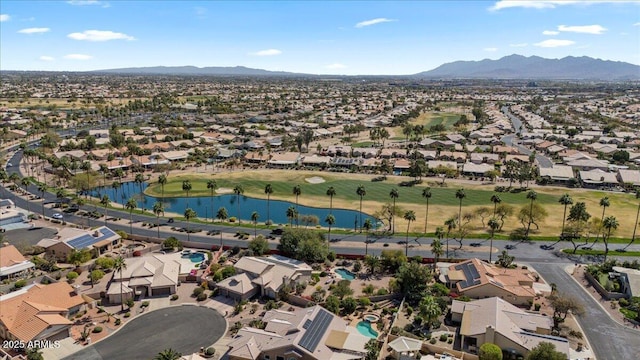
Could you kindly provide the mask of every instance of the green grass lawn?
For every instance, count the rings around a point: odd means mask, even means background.
[[[610,250],[607,256],[619,256],[636,257],[640,257],[640,251],[633,251],[619,252]],[[604,250],[584,249],[579,249],[576,251],[576,255],[604,255]],[[562,252],[569,254],[573,254],[573,249],[563,249]],[[607,277],[606,273],[604,276]]]
[[[374,142],[372,141],[361,141],[363,142],[359,142],[351,144],[352,147],[355,148],[364,148],[373,146]]]
[[[311,184],[304,181],[298,182],[269,180],[268,179],[241,178],[229,180],[216,176],[217,186],[224,188],[233,188],[239,184],[244,188],[245,194],[265,198],[264,189],[267,184],[271,184],[274,191],[271,198],[291,198],[294,185],[300,185],[302,193],[299,198],[313,197],[326,199],[326,204],[320,203],[316,206],[329,206],[329,198],[326,194],[327,189],[332,185],[336,191],[335,199],[340,199],[348,201],[359,201],[359,196],[355,193],[359,185],[364,185],[366,193],[363,199],[384,202],[391,201],[389,194],[392,189],[396,188],[399,194],[398,203],[405,203],[424,204],[425,200],[422,196],[424,185],[412,187],[401,187],[396,184],[385,182],[365,182],[357,180],[341,179],[334,179],[325,175],[326,182],[319,184]],[[454,196],[459,187],[432,187],[432,197],[429,205],[458,206],[459,200]],[[489,190],[482,190],[470,189],[465,191],[466,197],[463,201],[463,206],[470,206],[479,205],[492,206],[490,199],[494,192]],[[166,197],[180,197],[186,194],[182,189],[183,177],[172,177],[165,186],[164,193]],[[194,177],[188,178],[193,186],[189,196],[209,196],[211,191],[206,188],[207,179]],[[526,198],[526,192],[519,193],[500,193],[503,204],[520,205],[530,202]],[[539,193],[536,202],[543,204],[556,203],[557,199],[555,196]],[[147,195],[161,196],[161,187],[156,183],[152,183],[146,190]]]
[[[452,113],[434,112],[436,113],[426,113],[419,117],[411,123],[424,125],[427,129],[432,126],[441,124],[447,129],[451,129],[455,123],[459,120],[461,115]]]

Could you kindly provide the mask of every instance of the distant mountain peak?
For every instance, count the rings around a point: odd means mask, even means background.
[[[561,59],[548,59],[537,56],[527,56],[513,54],[496,60],[486,59],[478,61],[458,61],[444,64],[432,70],[419,73],[414,76],[429,78],[466,78],[489,79],[540,79],[595,80],[635,80],[640,79],[640,66],[628,63],[596,59],[585,56],[576,57],[568,56]]]

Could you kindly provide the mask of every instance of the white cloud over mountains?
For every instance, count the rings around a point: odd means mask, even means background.
[[[568,46],[575,44],[575,42],[571,40],[553,39],[549,39],[538,43],[535,43],[534,46],[546,48],[552,48]]]

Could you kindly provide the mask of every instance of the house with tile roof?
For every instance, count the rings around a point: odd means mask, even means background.
[[[528,305],[530,301],[533,301],[536,295],[536,289],[534,289],[534,283],[536,283],[536,276],[527,269],[515,268],[516,269],[502,268],[475,258],[456,264],[450,265],[445,273],[441,275],[441,280],[457,293],[463,295],[478,299],[492,297],[497,297],[515,305]]]
[[[284,285],[294,285],[298,283],[308,282],[310,280],[312,269],[309,265],[303,262],[278,255],[272,255],[264,257],[252,257],[246,256],[241,258],[234,266],[236,270],[237,274],[221,281],[216,284],[220,294],[238,300],[248,299],[256,295],[265,296],[272,298],[277,298],[278,293]]]
[[[47,285],[35,284],[0,297],[0,338],[8,340],[19,340],[25,342],[36,340],[59,340],[68,337],[72,321],[68,318],[83,309],[85,302],[67,282],[59,282]]]
[[[494,343],[504,351],[510,353],[513,358],[520,356],[525,357],[531,350],[542,342],[548,342],[554,344],[557,351],[565,353],[569,359],[569,343],[567,339],[550,335],[553,324],[552,317],[526,311],[519,308],[498,297],[493,297],[467,302],[454,300],[451,307],[452,321],[460,324],[459,336],[462,350],[474,353],[485,343]]]
[[[164,255],[158,254],[154,254],[149,256],[129,258],[125,259],[126,267],[122,271],[122,277],[119,271],[114,271],[106,292],[106,296],[111,304],[120,304],[120,296],[122,291],[122,301],[126,301],[137,296],[149,296],[172,295],[177,291],[181,269],[180,263],[174,260],[172,254]]]
[[[121,241],[121,237],[115,232],[106,226],[102,226],[93,230],[86,230],[67,227],[60,229],[54,238],[46,238],[39,241],[36,245],[45,249],[46,253],[54,256],[60,261],[66,261],[69,254],[75,250],[79,250],[88,249],[97,252],[98,255],[106,251],[113,250],[114,246],[118,245]]]
[[[367,352],[366,345],[370,338],[360,334],[355,327],[348,326],[347,322],[318,305],[292,312],[278,310],[271,310],[264,314],[263,321],[266,325],[264,330],[248,327],[242,327],[229,343],[230,350],[227,354],[230,360],[287,360],[291,359],[318,360],[342,360],[363,359]]]
[[[31,272],[35,267],[34,263],[26,259],[18,250],[14,245],[8,245],[0,247],[0,279],[13,278],[18,277],[24,274]]]

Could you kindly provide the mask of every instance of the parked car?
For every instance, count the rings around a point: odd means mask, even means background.
[[[52,216],[52,218],[56,219],[61,220],[63,219],[63,215],[59,213],[54,213]]]

